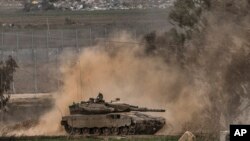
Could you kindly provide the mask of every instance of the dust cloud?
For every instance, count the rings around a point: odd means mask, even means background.
[[[60,124],[61,116],[69,114],[68,105],[72,104],[73,101],[78,102],[82,100],[88,100],[89,97],[96,97],[99,92],[104,93],[104,98],[108,101],[119,97],[123,102],[144,107],[167,109],[166,113],[156,113],[156,115],[165,117],[168,121],[167,126],[160,134],[164,134],[173,132],[180,131],[184,123],[192,119],[194,113],[200,113],[206,104],[205,92],[205,88],[201,90],[202,85],[198,83],[191,83],[184,74],[182,74],[178,67],[172,65],[168,66],[161,57],[153,56],[149,56],[144,53],[144,45],[136,43],[129,34],[124,32],[116,38],[110,39],[118,42],[114,42],[107,44],[102,42],[93,47],[85,48],[83,50],[78,57],[71,56],[70,54],[64,54],[61,59],[62,61],[61,69],[63,86],[61,90],[54,96],[55,104],[53,109],[40,118],[38,125],[35,126],[29,129],[14,131],[9,134],[15,135],[56,135],[65,134]]]
[[[28,129],[9,132],[12,135],[59,135],[66,134],[60,124],[61,116],[69,114],[68,107],[73,102],[78,102],[82,100],[88,100],[89,97],[96,97],[99,92],[104,93],[104,98],[108,101],[120,97],[123,102],[144,107],[166,109],[166,113],[151,113],[151,114],[165,117],[167,121],[166,126],[158,134],[177,134],[187,130],[202,132],[212,131],[219,126],[219,129],[224,126],[226,128],[229,117],[226,116],[227,107],[230,102],[227,94],[223,95],[225,84],[225,79],[228,69],[232,63],[233,55],[238,54],[243,55],[241,51],[242,47],[242,41],[237,38],[233,41],[236,45],[227,46],[228,52],[224,52],[220,54],[221,48],[217,48],[214,36],[208,35],[209,46],[213,46],[214,48],[207,48],[202,57],[197,55],[199,65],[191,63],[183,68],[174,64],[168,64],[162,56],[154,56],[146,54],[144,44],[137,44],[129,34],[124,32],[115,38],[109,39],[117,42],[101,42],[92,47],[84,48],[77,57],[71,54],[64,53],[61,58],[61,67],[63,87],[54,96],[55,105],[53,109],[41,117],[37,125]],[[191,50],[187,56],[195,54]],[[228,32],[227,26],[223,32]],[[245,115],[240,119],[246,119]],[[215,105],[224,103],[226,105]],[[217,36],[223,36],[217,33]]]
[[[170,134],[179,133],[188,130],[192,132],[216,132],[228,129],[229,123],[249,123],[249,117],[250,113],[249,106],[250,77],[249,73],[250,69],[250,37],[249,16],[233,14],[215,10],[204,14],[206,18],[206,29],[200,34],[198,34],[191,40],[185,44],[184,60],[180,66],[178,61],[171,58],[176,58],[176,54],[168,49],[168,45],[164,44],[156,44],[160,49],[155,51],[161,54],[150,55],[145,52],[145,44],[137,44],[133,37],[126,33],[119,34],[116,38],[108,39],[119,42],[101,42],[94,46],[83,49],[78,56],[70,54],[63,54],[61,57],[61,68],[63,86],[54,97],[55,103],[54,108],[49,112],[40,118],[38,125],[23,131],[18,131],[12,134],[19,135],[52,135],[65,134],[60,124],[61,116],[68,114],[68,105],[74,101],[78,102],[82,100],[86,100],[90,97],[94,97],[100,92],[104,93],[104,98],[108,101],[119,97],[123,102],[135,105],[151,108],[158,108],[167,109],[166,113],[155,113],[155,115],[162,116],[167,119],[167,124],[159,134]],[[158,33],[156,39],[165,35],[160,33]],[[164,54],[163,49],[168,50],[168,54]],[[166,56],[172,60],[166,62]]]
[[[137,44],[127,33],[123,33],[120,37],[111,40],[120,41],[107,44],[101,43],[91,48],[85,48],[77,59],[72,61],[67,57],[62,58],[62,62],[64,62],[61,68],[64,77],[62,77],[64,85],[63,87],[55,99],[55,108],[50,112],[41,118],[41,124],[30,130],[34,133],[38,128],[38,133],[51,134],[55,134],[60,128],[58,125],[62,115],[58,111],[59,108],[64,116],[68,114],[68,105],[75,101],[86,100],[90,97],[95,97],[99,91],[103,93],[106,100],[111,100],[118,97],[124,102],[140,106],[151,108],[162,108],[168,110],[165,114],[156,114],[167,118],[169,127],[162,131],[162,134],[180,130],[183,124],[188,121],[191,120],[194,113],[199,113],[207,102],[205,96],[205,88],[201,90],[202,84],[190,83],[184,74],[182,74],[178,67],[173,66],[168,66],[161,57],[154,56],[149,56],[145,54],[143,45]]]

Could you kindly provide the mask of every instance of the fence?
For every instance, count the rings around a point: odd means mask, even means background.
[[[5,60],[10,54],[16,60],[19,67],[16,72],[14,76],[14,81],[12,85],[11,93],[39,93],[56,91],[60,86],[60,82],[58,79],[60,76],[59,69],[59,57],[62,52],[66,52],[79,53],[82,48],[94,45],[97,39],[106,39],[107,37],[114,36],[113,32],[114,33],[120,33],[113,29],[111,30],[100,28],[96,28],[94,29],[91,28],[87,29],[78,29],[56,30],[50,30],[20,31],[0,32],[0,42],[1,60]],[[137,31],[129,31],[136,37],[138,36]],[[145,34],[146,30],[144,33],[141,32],[140,34]]]

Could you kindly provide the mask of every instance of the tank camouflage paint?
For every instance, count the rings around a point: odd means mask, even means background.
[[[162,117],[155,117],[141,112],[166,112],[162,109],[156,109],[140,108],[140,107],[122,103],[113,103],[120,100],[118,99],[110,102],[106,102],[103,100],[103,96],[100,92],[96,99],[90,97],[89,101],[83,101],[79,103],[74,103],[69,106],[70,115],[62,117],[61,124],[65,129],[68,134],[75,135],[87,135],[91,134],[96,135],[124,135],[147,134],[154,134],[162,128],[165,124],[165,119]]]

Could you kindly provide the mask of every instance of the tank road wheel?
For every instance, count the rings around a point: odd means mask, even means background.
[[[107,136],[111,134],[111,132],[109,128],[103,128],[102,131],[103,135]]]
[[[124,126],[126,127],[121,127],[120,130],[120,134],[123,135],[127,135],[129,130],[128,131],[128,127]]]
[[[89,128],[83,128],[82,131],[83,136],[84,135],[88,135],[90,132]]]
[[[93,130],[93,134],[96,135],[100,135],[101,133],[100,129],[98,128],[94,128]]]
[[[133,125],[132,124],[129,128],[129,133],[130,135],[134,135],[135,133],[135,126]]]
[[[81,135],[82,134],[81,129],[77,128],[74,128],[74,134],[77,135]]]
[[[119,129],[115,127],[111,128],[111,131],[112,135],[118,135],[119,133]]]
[[[74,130],[71,126],[67,125],[64,126],[66,132],[71,135],[74,135]]]

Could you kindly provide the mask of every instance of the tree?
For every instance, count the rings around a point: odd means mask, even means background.
[[[12,57],[13,56],[9,56],[7,60],[3,62],[4,61],[0,61],[0,110],[5,110],[5,107],[9,100],[10,96],[11,95],[5,96],[4,97],[4,93],[6,93],[11,89],[10,86],[13,81],[13,77],[14,73],[18,67],[17,63],[16,62]]]
[[[170,21],[175,27],[175,28],[179,29],[180,34],[184,34],[186,38],[184,39],[190,39],[193,31],[198,31],[200,30],[198,25],[202,22],[201,17],[202,13],[206,10],[209,10],[211,7],[211,1],[209,0],[177,0],[176,2],[175,0],[174,6],[170,12],[169,16],[170,20]]]
[[[191,40],[194,35],[195,34],[199,34],[203,32],[206,27],[205,20],[202,19],[202,13],[205,11],[209,10],[211,7],[211,0],[176,0],[169,14],[170,23],[173,25],[173,28],[161,35],[157,35],[157,37],[155,32],[150,33],[144,37],[144,39],[146,43],[146,48],[145,50],[147,54],[151,54],[162,55],[165,57],[167,62],[169,62],[168,60],[174,56],[176,58],[174,63],[178,62],[181,66],[183,66],[185,59],[184,55],[185,51],[186,51],[185,46],[186,41]],[[160,53],[166,53],[164,54],[158,54]],[[160,42],[163,41],[165,42]]]

